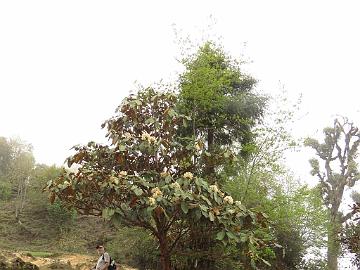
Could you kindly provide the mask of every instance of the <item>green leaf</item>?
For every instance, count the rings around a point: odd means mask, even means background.
[[[262,262],[268,266],[272,266],[271,265],[269,262],[262,258],[260,258]]]
[[[207,213],[208,207],[204,205],[200,205],[200,208],[202,211]]]
[[[172,177],[170,176],[166,176],[165,179],[165,183],[169,184],[172,180]]]
[[[215,216],[214,216],[213,212],[210,211],[209,213],[209,217],[210,221],[214,221],[215,220]]]
[[[145,124],[153,124],[155,121],[156,120],[152,117],[148,118],[145,122]]]
[[[224,239],[225,235],[225,231],[221,231],[217,233],[216,238],[217,240],[222,241]]]
[[[186,202],[183,201],[181,204],[181,208],[184,213],[187,214],[189,210],[187,205]]]
[[[202,186],[202,182],[201,182],[200,178],[196,178],[195,181],[194,181],[197,186]]]
[[[240,238],[240,242],[245,243],[247,241],[248,237],[246,234],[241,234]]]
[[[171,108],[168,113],[169,116],[172,117],[177,115],[178,114],[174,111],[175,110]]]
[[[226,234],[229,239],[237,239],[237,237],[231,232],[227,231]]]
[[[216,203],[221,204],[222,203],[222,199],[215,193],[214,194],[214,201],[215,199]]]
[[[139,188],[138,187],[134,189],[134,193],[138,196],[142,195],[143,193],[143,191]]]
[[[108,208],[104,208],[102,211],[102,216],[103,218],[108,220],[109,219],[114,215],[115,211],[114,209]]]
[[[210,207],[212,204],[208,198],[202,195],[201,194],[201,198],[205,201],[206,201],[206,202]]]
[[[195,221],[197,221],[201,218],[202,214],[200,210],[199,209],[195,209]]]

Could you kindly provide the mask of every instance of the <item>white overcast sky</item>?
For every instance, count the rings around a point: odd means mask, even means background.
[[[205,36],[221,36],[224,47],[234,58],[242,55],[253,62],[245,67],[259,82],[258,89],[267,93],[276,93],[282,84],[294,100],[301,92],[303,96],[301,111],[302,118],[294,126],[294,135],[298,137],[313,135],[331,122],[336,113],[347,116],[359,125],[360,55],[360,5],[358,1],[186,1],[49,1],[12,1],[0,1],[0,136],[17,136],[33,145],[36,159],[40,163],[60,165],[69,154],[69,148],[78,143],[85,143],[90,140],[104,141],[100,126],[103,121],[112,116],[116,107],[135,85],[135,81],[145,85],[164,79],[174,78],[180,67],[176,60],[179,54],[172,25],[190,35],[194,41],[200,40]],[[301,175],[308,175],[308,154],[300,153],[289,158],[289,166]],[[203,31],[211,21],[211,15],[217,22],[210,31]]]

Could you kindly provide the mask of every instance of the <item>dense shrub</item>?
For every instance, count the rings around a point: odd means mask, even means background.
[[[49,204],[46,206],[48,215],[51,222],[61,227],[65,225],[70,225],[75,220],[76,216],[76,212],[73,210],[69,210],[62,205],[60,201],[57,201],[52,204]]]
[[[10,199],[11,197],[11,185],[10,183],[5,181],[2,179],[0,179],[0,200],[4,200],[5,201]]]

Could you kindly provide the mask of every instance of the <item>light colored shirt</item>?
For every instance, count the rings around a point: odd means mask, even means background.
[[[110,263],[110,257],[108,253],[106,251],[104,254],[100,256],[97,262],[96,267],[95,269],[98,270],[102,270],[106,263]]]

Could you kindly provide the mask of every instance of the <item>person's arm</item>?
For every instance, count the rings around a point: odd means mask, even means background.
[[[110,257],[108,253],[107,252],[103,254],[104,258],[105,264],[101,270],[107,270],[109,265],[110,265]]]
[[[101,270],[105,270],[109,268],[107,267],[111,264],[108,262],[106,262],[104,266]]]

